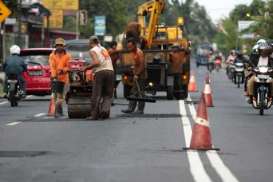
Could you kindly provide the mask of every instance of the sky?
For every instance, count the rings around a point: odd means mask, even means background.
[[[251,0],[196,0],[199,4],[205,6],[205,9],[206,7],[208,13],[212,19],[214,23],[218,23],[216,22],[223,17],[227,17],[229,14],[229,13],[236,5],[241,4],[249,4],[253,1]]]

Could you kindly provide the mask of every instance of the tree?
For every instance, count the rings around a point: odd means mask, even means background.
[[[102,15],[106,16],[106,24],[107,30],[106,30],[108,34],[116,35],[121,32],[122,32],[127,22],[127,17],[128,13],[126,7],[127,1],[125,0],[99,0],[101,1],[93,0],[86,0],[84,1],[80,1],[80,5],[81,9],[85,9],[88,11],[88,15],[89,19],[87,26],[83,27],[81,27],[81,32],[83,36],[87,37],[94,33],[94,17],[98,15]]]
[[[186,35],[190,40],[194,42],[195,45],[199,43],[205,42],[209,42],[213,37],[216,32],[216,30],[213,24],[204,7],[199,5],[198,3],[193,0],[187,0],[184,2],[179,1],[181,0],[171,0],[169,4],[168,5],[168,11],[166,15],[165,22],[167,22],[170,24],[174,25],[176,22],[177,17],[183,16],[185,20],[185,24],[184,27]]]

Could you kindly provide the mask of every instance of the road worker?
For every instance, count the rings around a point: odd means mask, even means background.
[[[69,62],[71,58],[70,54],[66,52],[65,47],[65,40],[62,38],[57,38],[55,41],[55,47],[56,49],[50,54],[49,58],[49,62],[51,74],[52,84],[53,93],[55,93],[57,98],[55,104],[56,108],[55,113],[55,117],[63,117],[63,109],[62,105],[63,105],[64,96],[66,93],[68,87],[69,81]]]
[[[94,79],[94,83],[93,85],[91,102],[92,106],[91,116],[92,117],[86,118],[91,120],[106,119],[110,117],[110,112],[112,100],[114,85],[114,71],[112,61],[110,56],[107,50],[102,46],[100,44],[98,37],[94,36],[91,36],[89,41],[91,49],[89,52],[92,60],[91,64],[85,67],[84,69],[85,71],[91,69],[92,69],[95,75]]]
[[[144,96],[144,94],[145,80],[147,75],[145,70],[145,66],[144,55],[142,51],[142,50],[137,47],[137,43],[135,39],[133,38],[131,38],[127,40],[127,45],[128,49],[132,52],[130,53],[133,54],[134,64],[132,68],[133,73],[134,77],[134,83],[130,93],[131,96]],[[122,110],[123,113],[133,113],[135,110],[138,103],[138,108],[136,112],[138,114],[144,114],[145,102],[141,101],[133,101],[131,100],[127,109],[126,110]]]

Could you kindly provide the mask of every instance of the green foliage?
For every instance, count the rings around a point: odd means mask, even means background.
[[[102,15],[106,16],[107,28],[107,34],[117,35],[118,33],[122,32],[126,24],[128,19],[128,15],[127,8],[126,6],[127,2],[126,0],[99,0],[101,1],[93,0],[84,0],[80,1],[80,5],[81,9],[86,9],[88,12],[89,22],[87,26],[85,26],[81,27],[81,31],[82,35],[86,37],[92,35],[94,32],[94,17],[98,15]]]
[[[238,26],[237,28],[238,21],[243,20],[252,20],[256,22],[256,23],[246,31],[249,33],[254,33],[257,38],[273,39],[273,19],[272,15],[273,9],[273,0],[264,1],[262,0],[253,0],[250,5],[237,5],[231,12],[229,17],[221,21],[220,30],[213,39],[218,43],[220,50],[227,51],[236,47],[241,48],[243,46],[249,49],[251,48],[256,40],[243,40],[239,38],[240,34],[237,32]]]
[[[128,22],[136,19],[136,14],[138,6],[147,0],[99,0],[81,0],[80,5],[81,9],[87,9],[89,17],[89,22],[87,26],[83,26],[80,28],[82,36],[87,37],[94,33],[94,16],[99,15],[105,15],[107,20],[107,33],[109,34],[116,35],[124,31],[125,27]],[[188,36],[192,39],[197,42],[206,41],[211,39],[215,33],[215,29],[204,7],[200,5],[193,0],[186,0],[184,3],[179,0],[166,1],[166,8],[163,15],[161,17],[161,22],[167,25],[175,25],[176,21],[179,16],[183,16],[185,19],[185,30]]]
[[[204,42],[209,42],[213,37],[216,32],[216,30],[210,18],[207,13],[205,8],[197,3],[193,0],[187,0],[184,2],[179,1],[181,0],[170,0],[172,1],[168,4],[168,8],[165,17],[165,22],[168,22],[168,25],[175,25],[177,17],[184,17],[185,21],[184,29],[187,36],[194,44],[195,45]]]

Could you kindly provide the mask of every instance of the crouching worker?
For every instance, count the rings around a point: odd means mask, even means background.
[[[55,117],[63,117],[63,106],[62,108],[65,93],[68,87],[69,81],[69,62],[71,58],[70,54],[67,53],[65,49],[65,43],[64,39],[58,37],[55,41],[55,48],[56,48],[51,54],[49,57],[49,61],[51,74],[52,84],[52,90],[54,94],[56,94],[57,100],[56,98],[55,109]]]
[[[98,37],[94,36],[91,36],[89,42],[90,40],[90,48],[91,48],[90,52],[91,60],[92,60],[91,64],[84,68],[84,72],[85,71],[92,69],[94,74],[95,74],[92,92],[91,105],[92,110],[91,112],[91,116],[86,119],[92,120],[105,119],[109,118],[111,106],[114,87],[114,71],[112,63],[112,61],[107,50],[103,47],[100,44]]]

